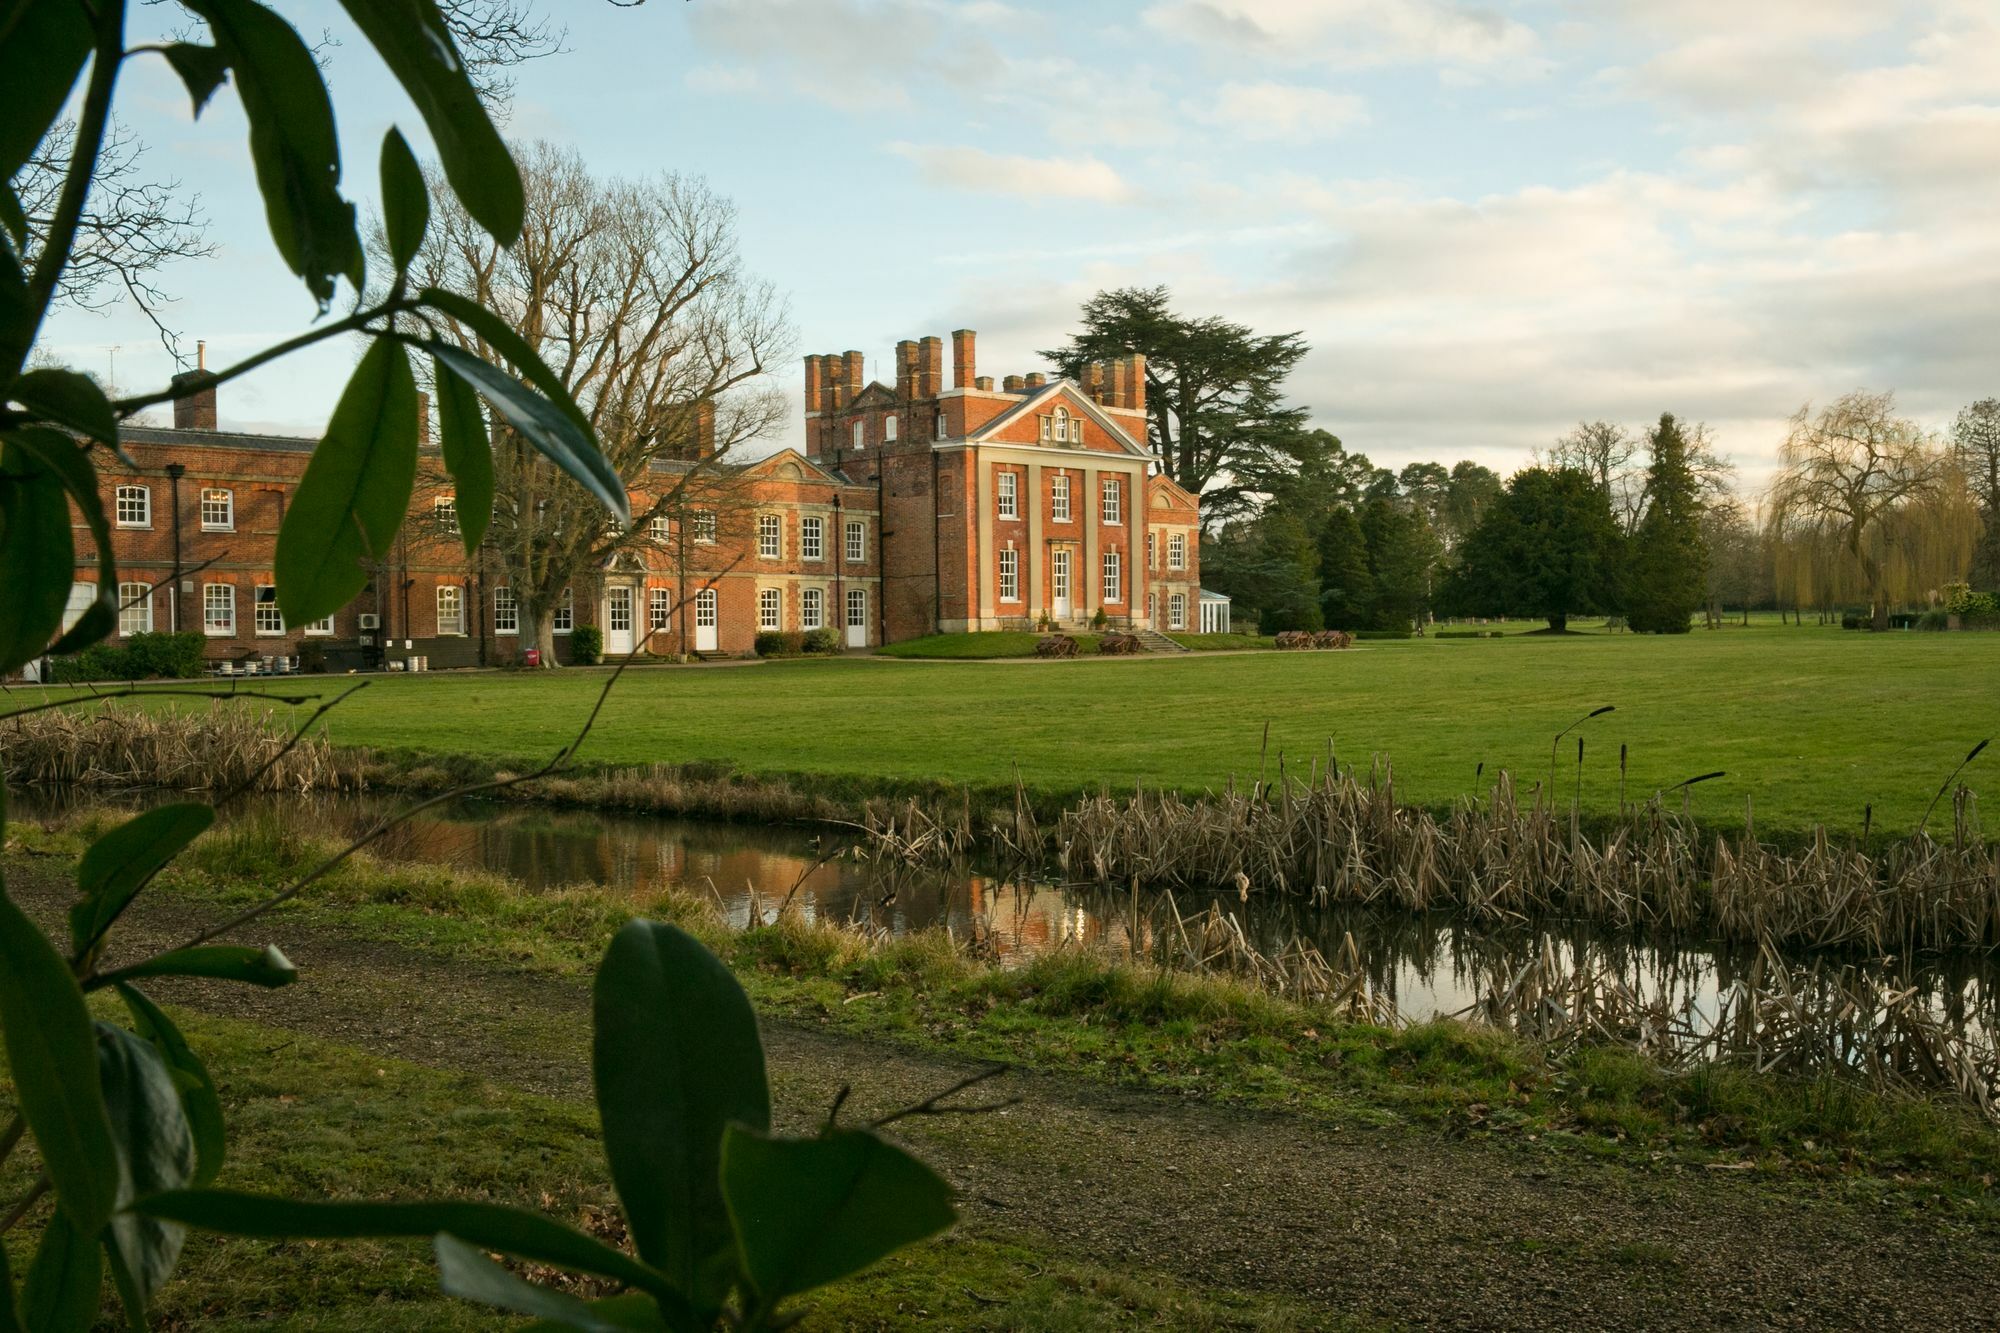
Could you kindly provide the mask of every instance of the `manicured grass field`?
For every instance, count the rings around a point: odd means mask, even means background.
[[[1911,829],[1947,775],[1977,740],[2000,733],[2000,634],[1859,633],[1770,625],[1661,638],[1616,634],[1367,642],[1346,651],[978,663],[830,659],[729,668],[632,671],[619,685],[580,757],[604,762],[723,761],[754,774],[794,773],[1010,785],[1015,764],[1029,785],[1049,791],[1175,787],[1196,790],[1257,776],[1264,725],[1271,727],[1267,771],[1325,761],[1330,738],[1344,766],[1392,758],[1398,790],[1416,802],[1443,803],[1484,789],[1503,766],[1527,785],[1548,775],[1552,737],[1597,706],[1617,710],[1581,725],[1562,745],[1558,787],[1567,795],[1575,779],[1575,737],[1587,741],[1581,791],[1586,811],[1616,810],[1620,744],[1629,746],[1629,794],[1633,799],[1714,769],[1729,775],[1692,789],[1693,811],[1723,827],[1740,822],[1750,799],[1760,830],[1857,829],[1870,802],[1878,835]],[[326,719],[337,742],[522,758],[546,756],[573,735],[605,677],[598,671],[382,677]],[[1966,770],[1972,788],[2000,793],[2000,746]]]
[[[929,635],[889,645],[878,651],[881,656],[910,659],[993,659],[1034,657],[1036,646],[1043,635],[1029,631],[989,631],[974,633]],[[1086,633],[1070,635],[1079,642],[1079,652],[1085,654],[1096,653],[1099,635]]]

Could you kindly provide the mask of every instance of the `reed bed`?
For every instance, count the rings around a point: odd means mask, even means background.
[[[93,712],[55,709],[0,721],[0,770],[11,785],[45,788],[162,788],[186,791],[250,790],[296,794],[357,790],[364,784],[358,767],[334,748],[322,733],[309,735],[280,755],[292,735],[275,710],[255,711],[218,702],[209,707],[152,711],[104,706]]]
[[[1659,797],[1632,807],[1607,831],[1585,834],[1576,811],[1518,797],[1511,776],[1502,772],[1485,802],[1464,801],[1443,815],[1398,803],[1392,769],[1378,763],[1365,780],[1333,768],[1200,796],[1139,791],[1122,799],[1104,793],[1068,808],[1051,829],[995,820],[990,836],[1019,855],[1051,861],[1068,877],[1110,884],[1208,890],[1239,884],[1255,892],[1290,895],[1316,906],[1347,904],[1421,912],[1450,911],[1487,925],[1579,918],[1620,930],[1683,933],[1732,942],[1899,953],[1922,949],[1990,949],[2000,944],[2000,847],[1979,837],[1973,795],[1961,788],[1949,804],[1950,833],[1939,839],[1921,832],[1874,851],[1834,841],[1823,830],[1800,850],[1784,850],[1759,843],[1752,824],[1734,838],[1710,835]]]

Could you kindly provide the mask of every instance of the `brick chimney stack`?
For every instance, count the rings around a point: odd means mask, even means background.
[[[861,392],[865,384],[865,359],[862,352],[855,350],[845,352],[844,381],[847,402],[851,403]]]
[[[428,391],[419,390],[417,394],[417,410],[418,442],[420,448],[428,448],[432,442],[431,415],[431,397]]]
[[[1122,358],[1117,358],[1105,364],[1107,405],[1120,408],[1127,407],[1128,378],[1126,365]]]
[[[926,336],[920,342],[919,397],[934,398],[943,392],[944,385],[943,364],[943,340],[936,336]]]
[[[1010,393],[1020,392],[1024,386],[1022,377],[1017,374],[1004,377],[1002,383],[1003,390]]]
[[[804,394],[805,410],[809,413],[816,413],[822,410],[822,388],[821,359],[815,355],[806,355],[804,359]]]
[[[974,387],[976,381],[975,350],[976,333],[969,329],[959,329],[951,334],[953,347],[954,388],[963,389]]]
[[[898,342],[895,349],[896,371],[896,393],[899,398],[906,399],[918,396],[917,387],[919,376],[919,345],[917,341],[906,339]]]
[[[713,399],[705,398],[698,401],[695,408],[695,459],[706,459],[716,452],[716,413]]]
[[[205,341],[197,341],[197,366],[195,370],[174,375],[170,383],[177,393],[174,402],[174,425],[176,429],[213,431],[218,428],[217,401],[215,379],[205,371]]]
[[[988,376],[980,376],[975,379],[973,386],[982,391],[991,391],[994,385],[994,381],[992,377]]]
[[[1025,386],[1031,390],[1038,389],[1046,385],[1046,376],[1040,372],[1034,372],[1025,376]]]
[[[1144,412],[1146,408],[1146,358],[1142,353],[1129,353],[1125,359],[1125,374],[1127,379],[1126,406],[1133,410]]]

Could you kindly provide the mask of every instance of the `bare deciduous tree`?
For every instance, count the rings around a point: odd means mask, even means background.
[[[537,143],[518,154],[528,201],[520,242],[503,250],[465,214],[441,179],[433,180],[433,224],[411,274],[413,282],[453,290],[497,312],[539,353],[591,419],[605,455],[633,495],[633,525],[622,531],[605,527],[602,507],[577,483],[501,424],[493,429],[496,499],[488,541],[547,662],[553,660],[553,615],[567,588],[581,601],[620,553],[654,540],[653,520],[681,510],[692,477],[711,493],[730,470],[731,452],[766,434],[784,418],[786,398],[761,379],[791,348],[786,306],[771,286],[745,272],[736,247],[734,207],[697,179],[667,175],[640,181],[598,179],[572,151]],[[471,328],[438,322],[443,335],[489,359],[502,360]]]
[[[1779,573],[1801,602],[1859,594],[1870,602],[1873,628],[1886,630],[1891,602],[1963,574],[1979,524],[1963,476],[1950,455],[1913,421],[1895,415],[1893,394],[1856,391],[1843,396],[1814,415],[1808,403],[1793,416],[1769,496],[1770,530],[1788,552]]]
[[[1532,451],[1537,465],[1554,469],[1568,468],[1582,471],[1592,478],[1609,500],[1612,512],[1625,534],[1634,531],[1643,512],[1644,468],[1639,460],[1643,440],[1616,423],[1601,420],[1581,423],[1549,446]]]

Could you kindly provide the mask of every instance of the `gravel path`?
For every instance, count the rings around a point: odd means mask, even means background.
[[[1020,1071],[1002,1081],[1022,1102],[1000,1114],[904,1122],[924,1153],[961,1187],[968,1225],[990,1234],[1021,1235],[1105,1265],[1162,1270],[1199,1284],[1281,1292],[1398,1325],[1454,1329],[1995,1328],[1987,1284],[2000,1268],[2000,1236],[1944,1214],[1910,1213],[1907,1197],[1875,1216],[1849,1195],[1724,1171],[1594,1164],[1569,1151],[1457,1141],[1432,1130],[1385,1128],[1221,1107]],[[577,980],[433,961],[407,950],[285,924],[282,934],[303,980],[278,993],[189,983],[158,987],[163,998],[565,1098],[588,1096],[588,990]],[[955,1082],[976,1066],[891,1045],[770,1021],[764,1026],[781,1120],[796,1128],[820,1117],[840,1084],[853,1083],[855,1113],[905,1105]],[[189,929],[191,908],[145,900],[120,932],[128,949]],[[16,899],[48,921],[65,905],[54,890],[15,882]]]

